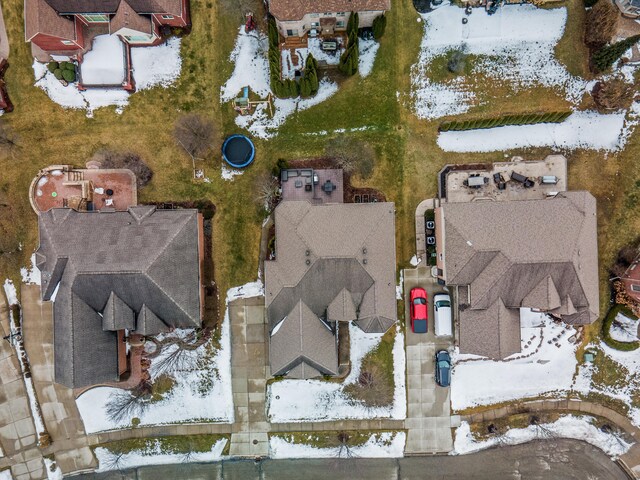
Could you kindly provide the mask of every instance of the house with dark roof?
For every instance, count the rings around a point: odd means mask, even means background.
[[[312,203],[308,201],[288,200],[280,203],[275,210],[276,259],[265,262],[265,298],[270,336],[270,362],[272,376],[286,375],[291,378],[307,378],[338,374],[338,331],[340,325],[352,322],[367,333],[384,333],[397,321],[395,290],[395,221],[394,204],[386,202],[363,204],[347,203]]]
[[[351,12],[358,12],[360,28],[371,27],[374,19],[389,10],[391,6],[390,0],[267,0],[269,12],[275,19],[280,34],[284,37],[304,37],[310,33],[320,35],[332,35],[336,32],[345,31]]]
[[[520,309],[539,311],[572,325],[586,325],[595,321],[599,315],[596,199],[589,193],[584,191],[560,192],[551,198],[495,201],[484,200],[461,203],[445,203],[435,209],[437,266],[439,281],[447,285],[457,300],[457,320],[460,351],[500,359],[521,351]]]
[[[41,295],[43,301],[53,301],[55,381],[71,388],[118,381],[129,369],[126,351],[126,340],[140,336],[155,335],[176,328],[195,328],[201,325],[203,305],[203,290],[201,278],[204,245],[202,216],[194,209],[157,210],[155,206],[132,206],[125,211],[105,210],[90,212],[79,212],[70,208],[54,208],[39,215],[39,246],[36,252],[36,265],[41,272]]]
[[[72,56],[82,54],[91,48],[91,40],[98,34],[117,34],[125,44],[132,46],[146,46],[161,43],[163,34],[169,33],[171,27],[186,27],[190,25],[189,0],[25,0],[24,12],[25,30],[25,40],[46,53]]]

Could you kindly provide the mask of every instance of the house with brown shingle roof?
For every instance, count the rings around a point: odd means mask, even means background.
[[[186,27],[190,25],[189,0],[25,0],[25,40],[39,49],[37,57],[42,59],[42,53],[72,56],[79,55],[90,49],[92,38],[97,34],[117,34],[125,44],[132,46],[145,46],[158,44],[162,41],[163,31],[175,27]]]
[[[375,18],[383,14],[391,8],[391,0],[268,0],[269,13],[275,18],[278,29],[283,37],[303,37],[313,31],[321,35],[332,35],[335,31],[345,31],[351,12],[358,12],[359,24],[361,28],[371,27]]]
[[[598,269],[596,199],[589,193],[584,191],[560,192],[552,198],[496,201],[484,200],[461,203],[444,203],[435,210],[438,272],[439,280],[447,285],[457,299],[458,330],[460,351],[500,359],[521,351],[520,320],[520,308],[527,308],[544,313],[572,325],[585,325],[594,322],[599,315]]]
[[[328,203],[313,203],[303,200],[284,200],[275,208],[276,249],[275,260],[265,261],[265,298],[270,336],[270,362],[272,376],[286,375],[293,378],[306,378],[338,374],[338,325],[352,322],[367,333],[384,333],[398,320],[395,293],[395,221],[394,204],[387,202],[362,204]]]

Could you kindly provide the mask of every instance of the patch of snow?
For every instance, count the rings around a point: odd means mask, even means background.
[[[498,403],[526,397],[538,396],[544,393],[570,390],[572,385],[577,363],[575,356],[577,346],[569,341],[574,328],[562,323],[557,323],[547,318],[541,328],[521,328],[522,352],[511,356],[508,360],[477,359],[464,361],[454,352],[451,386],[451,406],[455,411],[476,406]]]
[[[396,300],[401,300],[403,299],[404,289],[403,291],[404,285],[404,274],[402,269],[400,272],[399,280],[399,284],[396,287]]]
[[[467,53],[480,56],[471,69],[470,79],[485,76],[501,81],[507,81],[516,90],[536,85],[560,88],[571,103],[578,104],[587,87],[587,82],[571,75],[557,60],[554,53],[555,45],[562,36],[567,18],[566,8],[540,9],[533,5],[504,5],[493,16],[482,14],[469,16],[467,25],[460,22],[465,16],[464,9],[445,3],[442,7],[422,15],[425,25],[418,62],[412,67],[411,76],[414,107],[419,118],[432,119],[466,112],[473,104],[475,93],[469,90],[470,86],[459,78],[445,83],[433,83],[429,77],[429,67],[433,59],[455,49],[464,48]]]
[[[414,255],[410,260],[410,263],[413,267],[417,267],[421,260],[421,259],[416,256],[418,255]]]
[[[622,342],[632,342],[638,340],[638,321],[627,317],[621,312],[616,315],[615,319],[610,328],[610,336],[615,340]]]
[[[521,328],[535,328],[544,326],[545,320],[549,318],[547,315],[541,312],[536,312],[529,308],[524,307],[520,309],[520,324]]]
[[[65,108],[86,110],[88,118],[92,116],[95,109],[108,106],[116,106],[116,113],[122,113],[122,109],[129,103],[129,93],[121,88],[90,88],[84,91],[78,90],[76,82],[65,87],[48,70],[46,65],[34,60],[33,66],[34,74],[36,80],[35,85],[45,91],[51,100]],[[157,85],[168,86],[179,76],[181,63],[180,52],[180,38],[171,38],[166,44],[148,47],[137,47],[132,49],[133,77],[139,90],[149,88]],[[83,81],[85,74],[83,70]],[[108,37],[118,37],[113,35]]]
[[[358,71],[362,77],[367,77],[371,72],[373,68],[377,52],[379,48],[380,44],[373,39],[359,39],[359,58]]]
[[[271,436],[269,441],[270,445],[270,458],[276,459],[293,458],[338,458],[343,456],[347,456],[361,458],[396,458],[403,457],[406,438],[405,432],[385,432],[373,435],[362,445],[350,447],[347,454],[346,449],[338,447],[328,448],[319,448],[310,445],[290,442],[279,436]]]
[[[94,38],[90,51],[85,54],[80,68],[82,77],[82,83],[85,85],[108,86],[118,86],[122,85],[126,78],[125,65],[125,45],[118,35],[110,35],[99,35]]]
[[[38,180],[37,185],[39,186],[43,186],[48,182],[48,178],[45,176],[43,176]]]
[[[362,361],[366,355],[378,346],[382,338],[383,334],[375,333],[367,333],[351,322],[349,325],[350,349],[350,357],[351,369],[348,376],[345,378],[344,383],[347,384],[355,383],[360,375]]]
[[[53,170],[49,172],[52,176],[62,176],[63,174],[64,173],[60,170]]]
[[[516,125],[474,130],[441,132],[438,136],[437,144],[445,151],[458,152],[486,152],[506,150],[520,148],[548,146],[560,149],[590,148],[615,151],[623,147],[622,138],[623,127],[625,123],[625,113],[603,114],[591,111],[581,112],[573,112],[563,123],[545,123],[530,125]]]
[[[17,292],[12,280],[6,279],[4,283],[4,289],[7,300],[9,306],[14,305],[18,305],[19,303],[17,296]]]
[[[234,177],[243,174],[242,170],[231,169],[227,167],[224,163],[222,163],[221,170],[221,178],[228,181],[233,181]]]
[[[302,111],[323,102],[337,92],[339,86],[334,82],[325,78],[320,81],[318,93],[312,97],[304,99],[300,97],[293,99],[284,99],[276,98],[274,101],[274,113],[273,117],[269,117],[266,104],[262,104],[257,107],[252,115],[240,115],[236,117],[236,124],[240,127],[245,128],[255,136],[264,139],[271,138],[277,134],[277,130],[286,120],[291,115],[297,111]]]
[[[350,397],[343,392],[344,385],[355,382],[358,378],[353,370],[343,384],[318,380],[292,380],[286,379],[269,385],[267,393],[267,410],[270,421],[275,423],[339,420],[344,419],[362,419],[385,418],[406,419],[406,400],[404,336],[398,327],[393,348],[395,389],[393,403],[386,407],[370,407]],[[357,333],[351,339],[352,359],[362,358],[368,353],[367,348],[373,348],[375,339],[371,336]],[[360,368],[353,364],[352,369]]]
[[[36,262],[35,254],[36,253],[32,254],[30,260],[32,265],[28,268],[23,266],[20,271],[23,283],[41,285],[41,274],[40,270],[36,267],[35,262]]]
[[[269,68],[267,57],[268,47],[268,40],[266,36],[256,30],[247,34],[243,25],[239,30],[235,46],[230,56],[230,60],[235,66],[232,75],[221,88],[221,99],[223,103],[234,99],[246,85],[257,95],[264,99],[270,93]]]
[[[500,445],[515,445],[542,438],[546,438],[550,435],[557,437],[568,438],[584,441],[602,450],[607,454],[615,458],[627,452],[632,445],[613,433],[605,433],[594,425],[591,417],[567,415],[552,423],[542,424],[538,426],[531,425],[525,428],[509,429],[499,438],[493,437],[486,440],[479,441],[474,438],[468,423],[464,422],[456,429],[453,455],[470,453]]]
[[[181,41],[180,37],[171,37],[163,44],[152,47],[137,47],[131,48],[131,58],[133,74],[137,90],[144,90],[157,86],[168,87],[174,83],[181,74],[182,60],[180,53]]]
[[[217,461],[221,459],[227,440],[222,438],[216,442],[208,452],[172,453],[164,453],[160,440],[155,440],[155,445],[149,449],[143,450],[133,450],[123,455],[116,460],[114,454],[110,452],[107,448],[99,447],[94,450],[99,465],[95,472],[101,472],[113,470],[123,470],[148,465],[162,465],[184,463],[201,463]]]
[[[175,377],[176,382],[170,393],[162,400],[153,404],[139,416],[141,425],[152,425],[182,422],[195,422],[203,420],[219,423],[233,423],[234,419],[233,400],[231,382],[231,355],[229,314],[227,308],[221,330],[220,347],[215,356],[208,360],[211,364],[211,369],[216,371],[218,378],[214,379],[212,388],[203,396],[197,391],[197,387],[207,373],[207,369],[188,369]],[[85,430],[89,433],[130,427],[130,421],[114,422],[107,417],[105,407],[111,396],[122,390],[108,387],[96,387],[82,394],[76,401],[85,425]],[[263,295],[263,285],[259,282],[253,282],[246,285],[229,289],[227,293],[227,305],[230,300]],[[171,353],[172,348],[168,347],[157,357],[152,360],[150,370],[153,379],[158,375],[154,367],[163,356]],[[206,353],[207,343],[192,352],[195,357],[194,363]],[[193,330],[176,329],[171,335],[185,336]],[[157,336],[161,339],[166,336]]]
[[[58,464],[49,458],[43,457],[46,472],[48,480],[63,480],[63,474]]]
[[[7,469],[0,471],[0,480],[13,480],[13,477],[9,468],[8,467]]]

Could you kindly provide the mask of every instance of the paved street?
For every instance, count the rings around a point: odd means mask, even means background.
[[[601,451],[585,443],[573,440],[547,440],[517,446],[496,448],[471,455],[414,457],[398,459],[332,459],[300,460],[226,461],[213,464],[184,464],[142,468],[124,473],[120,472],[82,475],[76,478],[108,480],[155,480],[160,479],[185,480],[303,480],[334,480],[346,478],[354,480],[485,480],[519,479],[530,480],[627,480],[625,473]]]
[[[410,454],[450,452],[453,448],[451,431],[452,421],[450,414],[450,389],[441,387],[436,384],[434,358],[437,350],[450,348],[454,338],[436,337],[434,333],[433,310],[433,294],[445,291],[431,276],[429,267],[420,267],[415,269],[404,270],[404,286],[406,329],[407,381],[408,408],[405,426],[408,431],[405,453]],[[409,294],[411,289],[418,286],[425,288],[428,296],[428,332],[424,334],[414,334],[410,329]]]

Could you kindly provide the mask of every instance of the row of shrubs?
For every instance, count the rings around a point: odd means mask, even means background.
[[[76,82],[76,69],[75,65],[71,62],[64,61],[60,62],[52,61],[47,64],[48,70],[59,80],[64,80],[70,83]]]
[[[351,12],[347,25],[347,37],[348,35],[347,47],[340,57],[339,70],[344,74],[350,76],[358,72],[359,56],[359,41],[358,37],[359,17],[357,12]]]
[[[526,114],[506,115],[499,117],[476,119],[461,121],[449,121],[441,123],[438,130],[442,132],[481,129],[486,129],[496,127],[511,125],[521,125],[543,123],[559,123],[563,121],[571,115],[572,111],[564,111],[560,112],[553,112]]]

